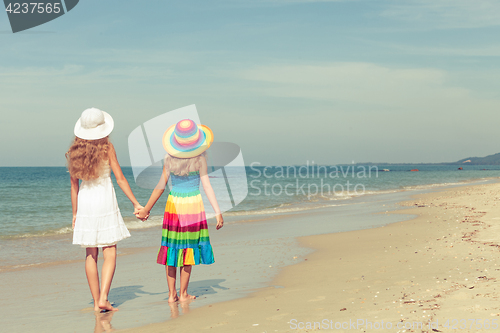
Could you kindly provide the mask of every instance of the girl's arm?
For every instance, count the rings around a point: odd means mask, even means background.
[[[78,195],[79,189],[79,179],[77,178],[72,177],[70,178],[71,182],[71,199],[73,215],[72,226],[73,230],[75,227],[75,223],[77,212]]]
[[[169,178],[169,172],[167,172],[165,165],[163,168],[162,175],[157,185],[153,191],[148,202],[144,208],[140,209],[138,213],[137,212],[136,217],[142,220],[146,218],[149,214],[150,211],[163,193]]]
[[[113,145],[110,142],[108,154],[110,166],[114,174],[118,184],[124,193],[132,203],[134,207],[134,213],[141,209],[142,207],[136,199],[132,191],[128,182],[123,174],[120,166],[117,159],[115,150]]]
[[[216,230],[222,228],[223,224],[223,219],[220,210],[219,206],[216,199],[215,194],[209,180],[207,169],[207,163],[205,158],[201,159],[200,175],[201,181],[206,195],[215,212],[216,216],[217,223]]]

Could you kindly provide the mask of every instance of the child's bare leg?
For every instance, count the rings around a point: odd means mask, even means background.
[[[117,311],[118,309],[112,307],[108,300],[108,296],[110,289],[116,266],[116,245],[104,247],[103,252],[104,261],[102,269],[101,286],[101,291],[98,305],[100,309],[111,311]]]
[[[182,301],[191,300],[196,298],[196,296],[189,295],[187,292],[192,266],[190,265],[186,265],[180,268],[180,291],[179,300]]]
[[[94,247],[92,248],[86,248],[86,253],[85,270],[88,282],[90,289],[94,302],[94,311],[100,311],[98,304],[100,295],[99,280],[97,263],[98,257],[98,248]]]
[[[166,266],[167,284],[168,284],[169,292],[169,298],[168,302],[175,302],[179,299],[177,294],[176,287],[176,270],[177,268],[173,266]]]

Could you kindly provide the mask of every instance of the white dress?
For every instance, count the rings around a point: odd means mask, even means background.
[[[102,247],[114,245],[119,241],[130,236],[129,232],[125,225],[118,206],[115,192],[110,175],[110,168],[108,163],[106,163],[99,178],[87,181],[82,180],[79,188],[78,199],[77,213],[73,235],[73,244],[78,244],[84,247]]]

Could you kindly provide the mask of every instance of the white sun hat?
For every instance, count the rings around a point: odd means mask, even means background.
[[[114,122],[111,116],[107,113],[96,108],[89,108],[82,112],[81,116],[75,125],[74,132],[75,136],[82,139],[87,140],[95,140],[103,138],[109,135],[112,131],[114,127]]]

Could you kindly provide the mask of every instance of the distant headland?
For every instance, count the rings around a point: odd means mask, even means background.
[[[460,160],[456,162],[450,163],[443,163],[446,164],[460,164],[481,165],[500,165],[500,153],[495,154],[484,157],[471,157]]]
[[[371,165],[375,164],[382,165],[433,165],[431,164],[438,165],[500,165],[500,153],[496,153],[498,154],[489,155],[485,157],[471,157],[465,158],[455,162],[430,163],[372,163],[374,162],[357,163],[355,164],[362,165]]]

